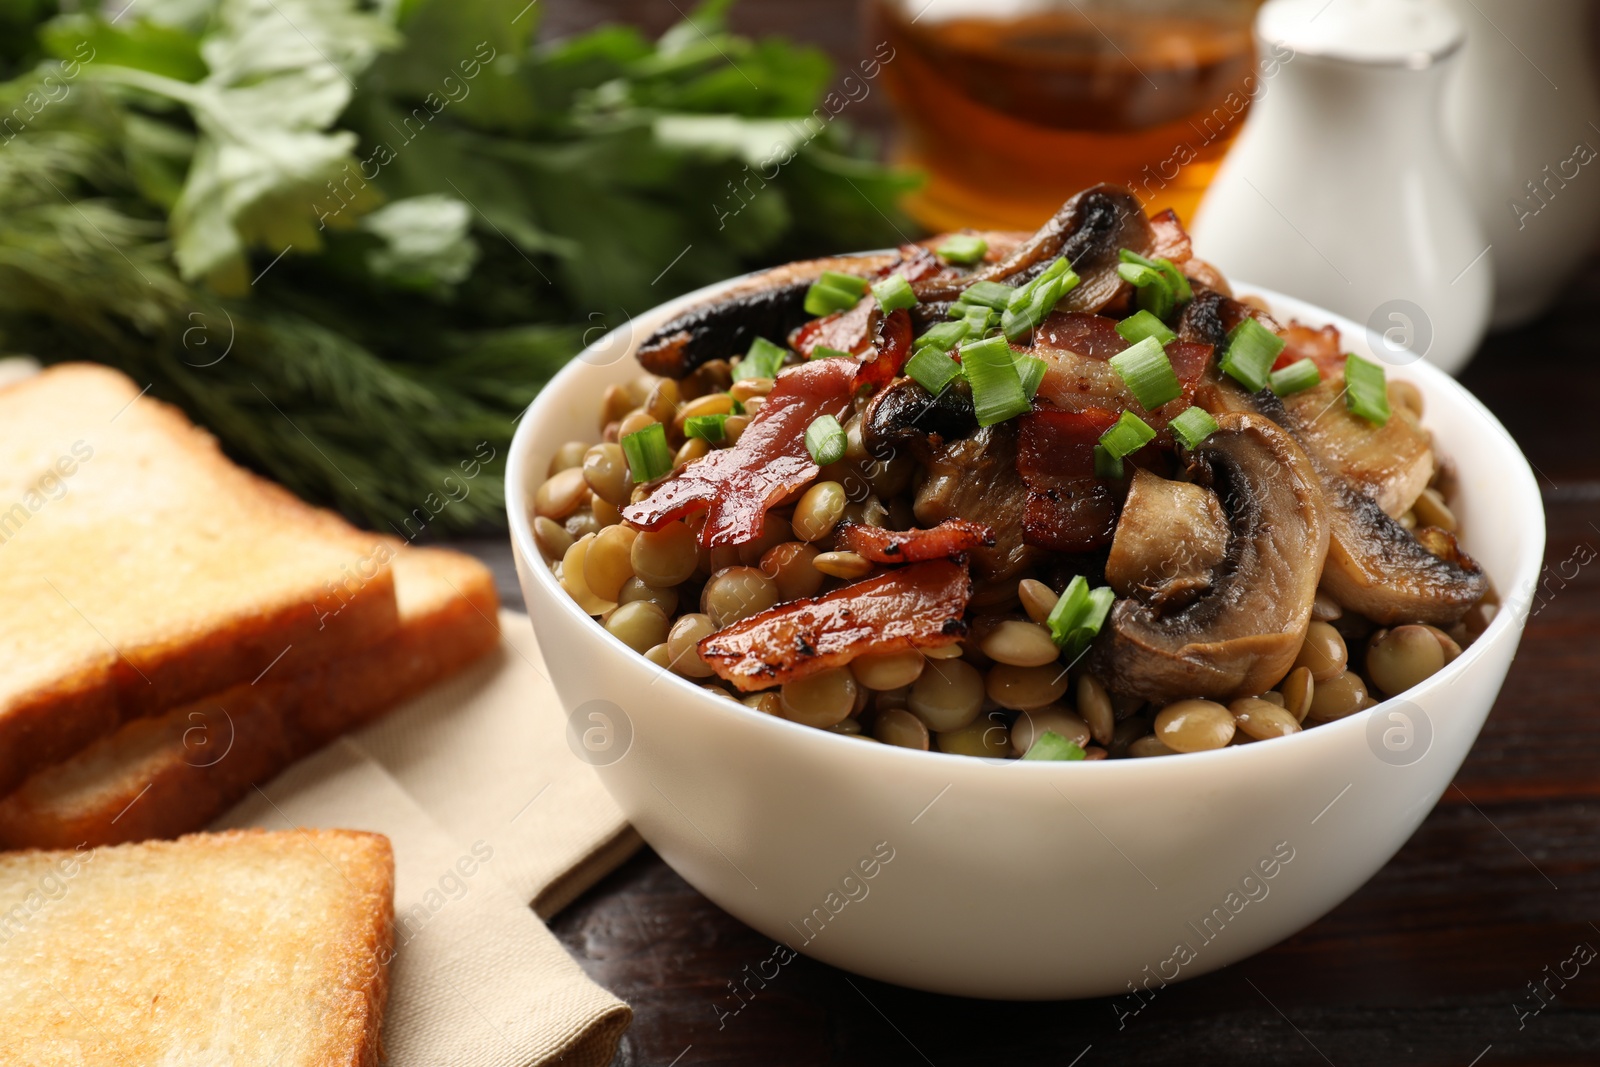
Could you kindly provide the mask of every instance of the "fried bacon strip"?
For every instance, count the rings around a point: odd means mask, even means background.
[[[1110,544],[1115,531],[1117,499],[1112,485],[1094,476],[1094,447],[1118,417],[1112,410],[1094,407],[1078,411],[1038,410],[1022,416],[1017,467],[1029,491],[1023,514],[1024,543],[1061,552],[1085,552]]]
[[[1147,256],[1164,258],[1181,267],[1192,257],[1191,240],[1174,210],[1170,208],[1150,217],[1151,243]]]
[[[862,360],[857,376],[857,385],[870,385],[875,389],[888,383],[899,376],[911,353],[914,330],[907,309],[898,309],[879,321],[875,342],[867,357]]]
[[[975,548],[995,545],[995,533],[986,525],[961,519],[948,519],[931,528],[896,531],[856,524],[847,524],[838,531],[838,543],[842,549],[855,552],[875,562],[888,564],[911,563],[956,557]]]
[[[1324,379],[1342,377],[1345,360],[1338,329],[1330,324],[1316,329],[1293,320],[1279,331],[1277,335],[1285,341],[1285,346],[1273,366],[1274,371],[1307,358],[1312,359]]]
[[[861,300],[854,308],[817,319],[795,332],[794,349],[810,360],[819,346],[851,353],[859,359],[858,384],[880,386],[898,376],[911,351],[913,330],[909,314],[904,308],[883,317],[874,300],[869,297]]]
[[[862,654],[944,646],[958,641],[967,631],[962,617],[972,591],[965,565],[942,560],[919,563],[875,576],[818,597],[796,600],[761,612],[706,637],[697,645],[700,656],[716,673],[742,691],[757,691],[843,665]]]
[[[701,546],[708,548],[739,544],[762,536],[766,510],[816,478],[820,471],[807,450],[804,439],[807,426],[823,414],[842,418],[849,409],[859,366],[854,361],[838,358],[817,360],[784,371],[735,445],[714,452],[673,472],[643,500],[622,509],[623,518],[635,527],[651,531],[703,508],[709,513],[699,535]]]
[[[812,359],[815,348],[824,347],[847,352],[860,357],[867,355],[873,344],[882,316],[875,301],[866,297],[848,310],[836,312],[812,320],[801,327],[794,334],[793,347],[803,358]]]

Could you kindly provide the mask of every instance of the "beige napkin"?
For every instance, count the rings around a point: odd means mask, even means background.
[[[640,843],[593,773],[568,747],[564,712],[546,676],[527,616],[503,610],[501,649],[465,672],[419,696],[382,720],[303,761],[257,791],[219,822],[219,827],[339,827],[382,832],[393,842],[396,862],[396,956],[383,1038],[390,1062],[398,1067],[529,1067],[554,1061],[600,1067],[611,1062],[632,1011],[588,978],[529,907],[548,917],[625,859]]]

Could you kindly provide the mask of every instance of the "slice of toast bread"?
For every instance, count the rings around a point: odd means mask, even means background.
[[[393,561],[401,618],[400,630],[380,644],[299,674],[278,674],[279,667],[256,684],[242,684],[159,717],[135,720],[66,761],[38,772],[0,803],[0,848],[73,848],[179,835],[203,828],[251,789],[338,734],[357,727],[493,649],[498,644],[497,599],[490,571],[474,558],[443,549],[398,547]]]
[[[209,435],[115,370],[91,364],[62,364],[0,390],[0,599],[9,609],[0,615],[0,792],[8,791],[34,770],[59,761],[129,718],[160,712],[255,677],[284,656],[281,666],[308,663],[372,644],[394,630],[398,619],[386,543],[231,463]]]
[[[0,854],[0,1028],[8,1062],[40,1067],[94,1064],[103,1067],[151,1067],[158,1064],[257,1064],[284,1067],[376,1067],[381,1058],[379,1032],[388,994],[388,960],[392,957],[394,868],[390,842],[382,835],[344,830],[249,830],[95,849]]]

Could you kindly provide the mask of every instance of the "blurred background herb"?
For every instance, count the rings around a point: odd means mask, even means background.
[[[760,265],[808,254],[897,243],[911,229],[894,203],[916,180],[882,167],[821,104],[834,74],[822,53],[777,39],[754,41],[726,31],[726,0],[711,0],[653,42],[630,27],[607,26],[559,41],[538,40],[539,5],[520,0],[395,0],[375,9],[347,0],[154,0],[65,14],[44,0],[7,0],[0,16],[0,347],[51,362],[83,358],[116,365],[213,431],[232,454],[312,500],[332,504],[366,525],[414,534],[501,525],[499,471],[514,419],[546,379],[590,340],[672,295]],[[446,479],[487,442],[499,458],[464,497],[444,507]]]

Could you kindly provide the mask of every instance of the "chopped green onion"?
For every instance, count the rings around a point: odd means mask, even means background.
[[[979,305],[970,305],[966,308],[963,321],[966,322],[969,336],[977,338],[982,336],[994,323],[997,316],[995,311],[987,306]]]
[[[1117,324],[1116,331],[1131,344],[1136,344],[1148,337],[1154,337],[1163,347],[1176,339],[1176,334],[1148,310],[1141,310]]]
[[[1075,660],[1088,646],[1102,626],[1114,600],[1114,592],[1108,587],[1101,587],[1091,590],[1083,576],[1079,575],[1073,578],[1047,617],[1046,623],[1057,646],[1062,648],[1070,660]]]
[[[774,378],[788,355],[787,350],[761,337],[757,337],[751,344],[745,356],[733,364],[732,377],[734,381],[761,378]]]
[[[952,234],[936,249],[936,253],[949,263],[960,264],[970,264],[981,260],[987,251],[987,244],[984,239],[976,236],[963,234]]]
[[[1018,340],[1032,331],[1054,308],[1057,302],[1081,281],[1065,257],[1058,257],[1031,281],[1016,290],[1009,302],[1002,319],[1002,331],[1009,340]]]
[[[1156,433],[1150,426],[1137,416],[1130,412],[1124,411],[1117,422],[1101,436],[1100,443],[1108,453],[1120,459],[1137,451],[1154,439]]]
[[[847,273],[829,270],[825,270],[818,279],[819,283],[850,292],[859,297],[865,295],[869,287],[868,279],[860,276]]]
[[[1206,411],[1199,407],[1189,407],[1172,419],[1169,425],[1187,449],[1194,449],[1212,433],[1216,432],[1219,427],[1215,419]]]
[[[848,443],[846,433],[833,415],[823,415],[814,420],[808,427],[805,434],[805,444],[814,462],[822,467],[837,462],[844,456]]]
[[[673,455],[667,443],[664,426],[656,421],[637,431],[623,436],[620,441],[633,481],[637,483],[652,481],[665,475],[672,469]]]
[[[819,282],[811,285],[807,291],[803,306],[806,313],[818,317],[853,308],[859,302],[859,296],[848,291]]]
[[[1033,292],[1053,281],[1071,279],[1063,288],[1063,292],[1076,285],[1078,280],[1066,257],[1058,257],[1030,281],[1014,291],[1006,307],[1012,309],[1021,308],[1031,301]]]
[[[1014,308],[1010,307],[1003,313],[1001,325],[1002,332],[1008,340],[1020,340],[1032,332],[1052,310],[1062,294],[1062,286],[1059,279],[1053,279],[1027,291],[1028,299],[1026,303]]]
[[[1164,319],[1173,309],[1175,298],[1169,281],[1158,268],[1137,263],[1123,262],[1118,265],[1117,272],[1124,280],[1137,287],[1139,306],[1159,319]]]
[[[1247,317],[1228,334],[1228,348],[1219,362],[1220,369],[1237,380],[1253,393],[1258,392],[1268,385],[1272,366],[1285,345],[1284,340],[1274,334],[1252,317]]]
[[[1014,353],[1002,336],[964,345],[960,351],[963,371],[971,385],[976,416],[980,426],[985,427],[1002,422],[1031,410],[1031,403],[1022,386]]]
[[[873,294],[884,314],[888,314],[896,310],[916,306],[918,300],[909,283],[902,274],[892,274],[887,278],[871,286]]]
[[[1069,761],[1080,761],[1086,758],[1086,752],[1074,742],[1053,731],[1045,730],[1033,743],[1022,758],[1026,760]]]
[[[917,351],[905,364],[905,372],[931,394],[936,396],[962,373],[961,366],[934,346],[925,346]]]
[[[1185,302],[1193,298],[1192,288],[1187,278],[1176,265],[1166,258],[1148,258],[1123,247],[1119,252],[1119,257],[1124,264],[1136,264],[1159,271],[1167,282],[1169,290],[1175,302]]]
[[[1382,366],[1349,352],[1346,357],[1344,376],[1346,389],[1345,396],[1348,409],[1355,414],[1378,426],[1383,426],[1391,415],[1386,388],[1386,372]]]
[[[1110,358],[1109,362],[1146,411],[1153,411],[1181,395],[1182,388],[1160,342],[1152,335]]]
[[[1036,357],[1022,356],[1016,362],[1019,377],[1025,396],[1031,401],[1037,392],[1045,375],[1047,368],[1045,361]]]
[[[692,416],[685,419],[684,432],[687,437],[701,439],[712,444],[720,444],[726,437],[725,423],[730,416],[723,414],[712,414],[714,415]]]
[[[745,406],[737,397],[733,397],[730,392],[730,403],[731,407],[730,414],[735,415],[741,415],[745,414]]]
[[[1272,372],[1269,379],[1270,388],[1277,396],[1287,396],[1316,387],[1321,381],[1320,371],[1314,360],[1306,357],[1292,364]]]
[[[967,321],[963,319],[954,321],[938,323],[913,341],[913,348],[919,350],[929,346],[941,352],[947,352],[967,336],[969,330]]]
[[[979,304],[999,310],[1004,310],[1015,291],[1014,287],[990,281],[978,281],[967,287],[962,293],[959,301],[968,304]]]
[[[824,271],[817,281],[808,288],[804,302],[804,310],[810,315],[821,316],[853,308],[868,288],[867,280],[858,276],[834,271]]]
[[[1098,478],[1114,480],[1121,479],[1124,475],[1123,459],[1111,453],[1102,445],[1097,443],[1093,448],[1094,466],[1094,475]]]
[[[815,345],[810,352],[810,359],[841,358],[847,358],[854,359],[854,353],[822,345]]]

